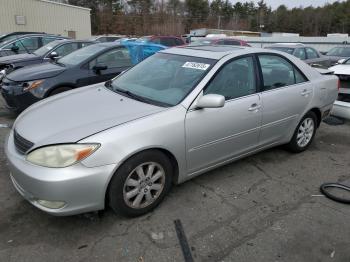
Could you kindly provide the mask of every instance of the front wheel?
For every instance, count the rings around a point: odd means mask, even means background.
[[[171,162],[169,160],[162,152],[155,150],[150,150],[148,151],[142,152],[132,157],[123,164],[115,173],[110,183],[108,194],[110,207],[117,213],[127,216],[137,216],[145,214],[155,208],[163,199],[171,187],[171,183],[173,171]]]
[[[316,115],[312,112],[308,112],[301,120],[297,127],[291,140],[288,145],[287,145],[290,150],[290,151],[298,153],[304,151],[309,147],[313,140],[316,132],[317,126],[317,119]]]

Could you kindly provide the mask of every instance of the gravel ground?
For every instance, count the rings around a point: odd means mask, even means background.
[[[103,212],[67,217],[56,217],[48,215],[37,209],[23,199],[15,190],[10,181],[6,160],[3,150],[3,142],[10,129],[3,126],[12,124],[16,116],[7,112],[0,99],[0,261],[122,261],[146,262],[151,261],[184,261],[174,225],[174,219],[181,219],[195,261],[308,261],[350,261],[350,225],[348,221],[350,214],[350,206],[334,202],[320,195],[319,187],[323,182],[338,181],[350,184],[350,123],[337,126],[321,125],[314,142],[308,151],[300,154],[292,154],[281,148],[275,148],[244,159],[207,173],[179,186],[173,187],[169,195],[155,211],[142,217],[132,219],[124,218],[114,214],[108,209]]]

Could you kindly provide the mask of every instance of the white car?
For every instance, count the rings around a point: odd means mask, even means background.
[[[344,118],[350,120],[350,58],[346,58],[348,59],[343,59],[339,60],[337,65],[330,67],[329,70],[333,72],[336,76],[337,75],[340,81],[339,82],[340,86],[339,87],[339,95],[338,99],[335,103],[332,111],[332,115],[333,115]]]

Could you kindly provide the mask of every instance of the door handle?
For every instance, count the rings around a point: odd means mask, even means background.
[[[301,93],[302,96],[307,96],[312,92],[310,90],[304,89]]]
[[[248,111],[252,112],[253,111],[258,112],[261,107],[261,105],[259,105],[256,103],[255,103],[250,106],[252,107],[249,107]]]

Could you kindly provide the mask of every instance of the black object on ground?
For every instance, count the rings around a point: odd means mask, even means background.
[[[335,126],[338,125],[343,125],[345,121],[343,119],[332,116],[330,116],[323,120],[323,122],[327,123],[326,124]]]
[[[181,222],[179,219],[175,219],[177,220],[174,220],[175,228],[180,245],[182,250],[185,262],[192,262],[194,261],[192,256],[190,248]]]
[[[328,188],[338,188],[350,192],[350,187],[339,183],[325,183],[321,185],[320,190],[325,196],[333,200],[341,203],[350,204],[350,197],[348,199],[344,198],[338,197],[328,191]],[[350,194],[348,195],[350,196]]]

